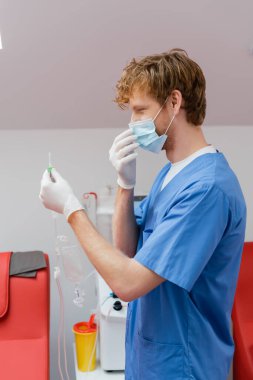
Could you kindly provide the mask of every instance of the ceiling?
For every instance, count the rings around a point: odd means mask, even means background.
[[[207,81],[207,112],[206,125],[253,125],[253,102],[252,98],[253,80],[253,0],[238,1],[228,0],[213,1],[203,0],[183,0],[178,2],[165,0],[129,0],[125,2],[118,0],[45,0],[41,1],[27,0],[0,0],[0,30],[3,48],[0,52],[0,129],[97,128],[126,127],[129,120],[129,112],[120,111],[113,102],[114,88],[123,68],[132,57],[139,57],[168,50],[174,47],[184,48],[191,58],[197,61],[204,71]]]

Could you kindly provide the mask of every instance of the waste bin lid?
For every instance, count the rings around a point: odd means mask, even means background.
[[[95,314],[92,314],[90,317],[89,321],[87,322],[82,321],[77,323],[73,326],[73,332],[82,334],[93,333],[97,331],[97,325],[95,322],[94,324]]]

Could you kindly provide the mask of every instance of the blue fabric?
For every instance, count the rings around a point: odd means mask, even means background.
[[[126,380],[227,380],[229,370],[234,351],[234,346],[230,331],[230,320],[245,234],[246,216],[246,208],[244,198],[238,181],[222,153],[203,155],[195,159],[178,174],[160,191],[164,179],[170,168],[169,162],[158,175],[149,194],[136,210],[136,220],[140,230],[137,252],[134,259],[164,278],[165,282],[144,296],[129,303],[127,317],[126,340],[126,367],[125,376]]]
[[[150,151],[154,153],[159,153],[161,150],[167,138],[167,137],[166,133],[160,136],[156,133],[156,128],[153,120],[151,119],[147,119],[145,120],[129,123],[129,127],[137,138],[137,141],[142,148],[148,151]]]

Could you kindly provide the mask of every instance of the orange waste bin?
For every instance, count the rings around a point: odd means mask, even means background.
[[[88,322],[79,322],[74,325],[72,330],[74,334],[75,338],[76,353],[77,359],[78,369],[83,372],[95,370],[96,366],[96,353],[97,331],[97,326],[94,322],[95,314],[92,314]]]

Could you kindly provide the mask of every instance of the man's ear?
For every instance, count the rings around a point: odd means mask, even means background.
[[[182,103],[182,95],[180,91],[178,90],[173,90],[171,94],[171,103],[175,114],[177,114],[178,113]]]

